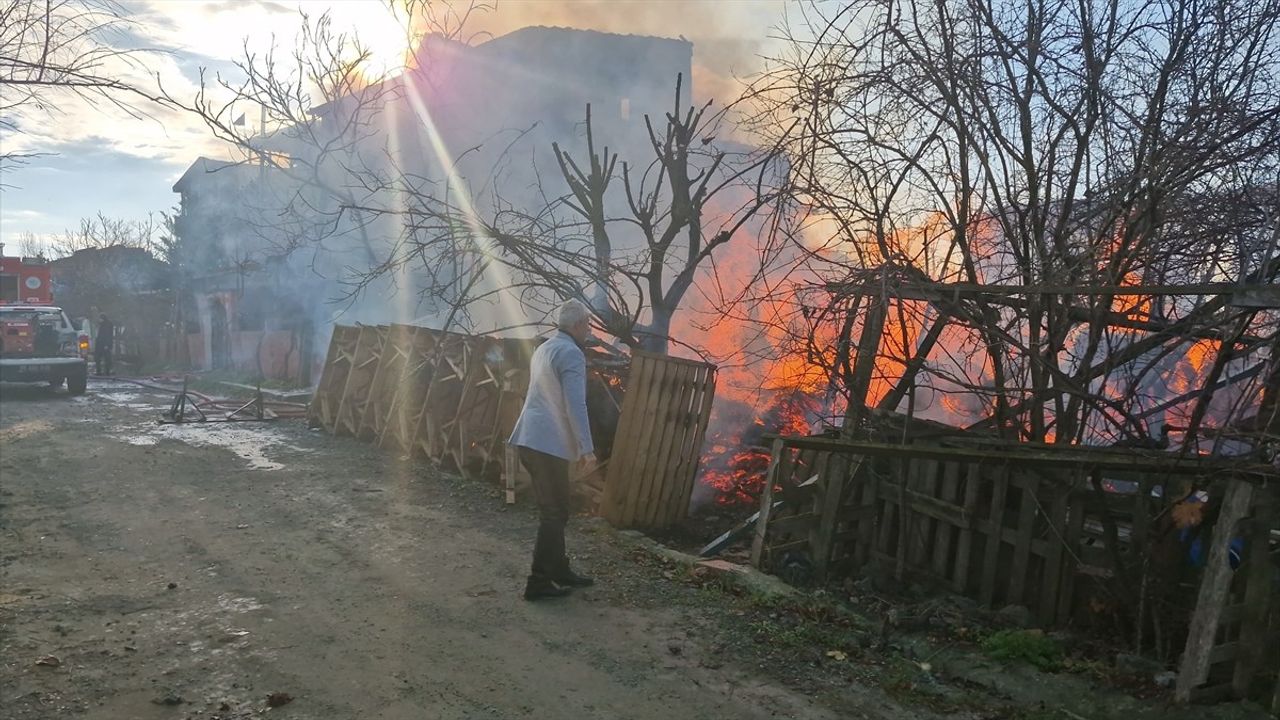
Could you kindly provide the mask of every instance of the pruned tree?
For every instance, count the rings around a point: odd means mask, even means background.
[[[671,111],[646,117],[646,150],[639,157],[620,157],[586,109],[580,147],[556,140],[538,148],[530,130],[537,118],[487,137],[469,137],[464,150],[448,154],[436,133],[432,96],[438,80],[433,52],[452,53],[466,40],[459,23],[452,22],[419,49],[414,62],[397,76],[368,78],[359,39],[333,32],[325,16],[307,24],[286,70],[278,58],[247,55],[240,63],[243,83],[220,82],[221,103],[212,104],[207,93],[185,106],[200,115],[219,137],[236,145],[265,168],[263,186],[250,194],[265,205],[252,221],[262,237],[273,238],[282,255],[302,256],[349,281],[349,298],[390,283],[397,293],[413,294],[445,324],[474,328],[480,315],[511,315],[485,324],[487,331],[535,321],[563,298],[581,298],[595,310],[601,328],[628,345],[666,352],[674,316],[722,247],[753,235],[749,230],[767,216],[778,185],[764,180],[776,167],[776,150],[723,150],[714,138],[723,131],[724,112],[691,104],[678,77]],[[247,102],[262,106],[271,132],[251,137],[232,124],[230,108]],[[555,165],[534,165],[529,183],[513,180],[507,169],[551,150]]]

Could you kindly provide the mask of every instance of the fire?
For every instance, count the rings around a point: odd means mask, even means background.
[[[745,425],[735,428],[728,424],[711,436],[709,449],[702,459],[702,481],[717,492],[716,502],[723,505],[736,506],[753,506],[757,503],[767,472],[771,455],[763,440],[765,434],[790,435],[808,435],[810,423],[808,418],[818,410],[816,400],[804,390],[797,389],[790,392],[779,393],[765,412]]]
[[[1112,300],[1112,310],[1117,313],[1128,316],[1136,320],[1147,320],[1151,318],[1152,304],[1152,297],[1148,295],[1132,294],[1116,294]],[[1133,287],[1141,284],[1141,277],[1136,271],[1129,271],[1119,283],[1121,287]]]

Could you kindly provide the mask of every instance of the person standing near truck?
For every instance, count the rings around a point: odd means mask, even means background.
[[[95,374],[99,376],[112,374],[112,357],[114,341],[114,325],[106,314],[102,313],[99,318],[99,322],[94,343]]]

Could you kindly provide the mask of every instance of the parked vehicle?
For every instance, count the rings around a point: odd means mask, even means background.
[[[20,305],[0,305],[0,382],[46,382],[52,387],[60,387],[65,381],[69,394],[80,395],[86,391],[90,345],[88,334],[74,326],[62,309],[54,306]]]

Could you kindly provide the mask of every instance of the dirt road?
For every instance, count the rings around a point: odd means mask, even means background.
[[[727,655],[717,636],[717,609],[633,558],[636,551],[599,527],[576,521],[568,541],[578,563],[601,583],[564,601],[530,605],[519,598],[536,520],[527,507],[505,508],[488,487],[410,465],[363,443],[310,431],[300,422],[178,427],[155,424],[166,398],[123,383],[94,384],[82,399],[23,386],[0,387],[0,661],[0,716],[7,718],[246,718],[265,712],[292,718],[926,718],[930,713],[902,710],[876,689],[856,687],[803,693],[780,686],[769,669]],[[293,701],[268,711],[268,695],[286,693]]]

